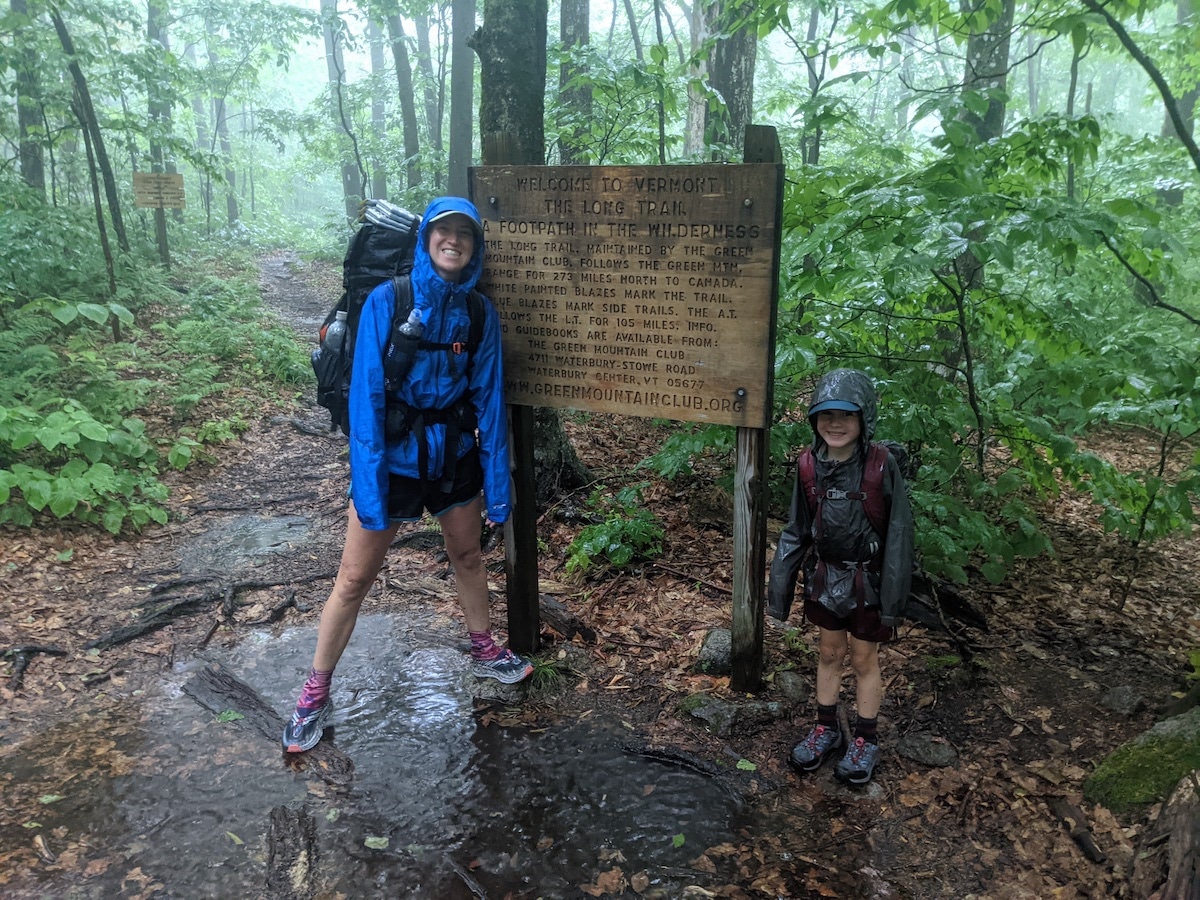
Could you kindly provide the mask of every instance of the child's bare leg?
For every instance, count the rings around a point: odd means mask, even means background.
[[[879,643],[854,639],[850,642],[851,662],[856,678],[856,706],[858,718],[876,719],[880,708],[882,693],[882,684],[878,652]]]
[[[842,759],[835,768],[834,773],[837,778],[852,785],[863,785],[871,780],[880,755],[877,737],[877,717],[881,701],[882,685],[878,657],[878,643],[854,639],[850,645],[851,664],[856,676],[856,697],[857,715],[854,731],[854,738]]]
[[[848,646],[847,633],[844,631],[819,628],[819,658],[816,685],[817,703],[824,706],[833,706],[838,703],[846,651]]]

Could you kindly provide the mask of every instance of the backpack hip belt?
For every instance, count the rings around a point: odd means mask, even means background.
[[[388,403],[385,420],[385,441],[397,442],[412,432],[417,440],[418,468],[421,480],[426,483],[430,482],[429,469],[429,449],[425,426],[438,424],[445,425],[442,477],[438,487],[446,494],[453,487],[458,459],[457,448],[463,431],[473,432],[477,423],[474,408],[468,392],[463,394],[451,407],[436,409],[419,409],[397,401]]]

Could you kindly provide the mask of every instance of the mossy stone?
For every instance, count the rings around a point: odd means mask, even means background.
[[[1138,807],[1164,800],[1180,779],[1190,772],[1200,769],[1200,707],[1187,713],[1159,723],[1135,740],[1120,747],[1109,756],[1083,784],[1084,795],[1089,801],[1101,804],[1119,814]]]

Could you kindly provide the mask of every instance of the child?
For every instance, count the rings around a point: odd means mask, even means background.
[[[878,761],[877,720],[882,692],[877,646],[892,639],[904,611],[910,587],[913,562],[913,523],[903,476],[895,457],[869,453],[876,423],[875,387],[865,372],[840,368],[824,375],[816,385],[808,411],[814,435],[811,451],[815,486],[807,491],[798,468],[788,524],[781,535],[771,568],[768,592],[768,613],[783,622],[791,609],[798,572],[803,569],[804,616],[819,627],[819,659],[816,684],[817,724],[791,752],[790,763],[802,772],[813,772],[844,746],[837,713],[844,659],[848,648],[856,680],[857,716],[853,739],[835,768],[835,775],[847,784],[862,785],[870,781]],[[862,488],[864,471],[870,459],[882,466],[883,527],[873,527]]]

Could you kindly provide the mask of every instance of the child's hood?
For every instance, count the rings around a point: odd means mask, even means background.
[[[864,447],[873,439],[877,420],[877,404],[874,384],[867,374],[859,370],[844,368],[833,370],[822,376],[817,382],[809,404],[809,409],[828,401],[841,401],[854,404],[861,411],[862,431],[861,441]],[[810,414],[809,418],[814,435],[814,448],[824,443],[817,432],[815,416]]]

